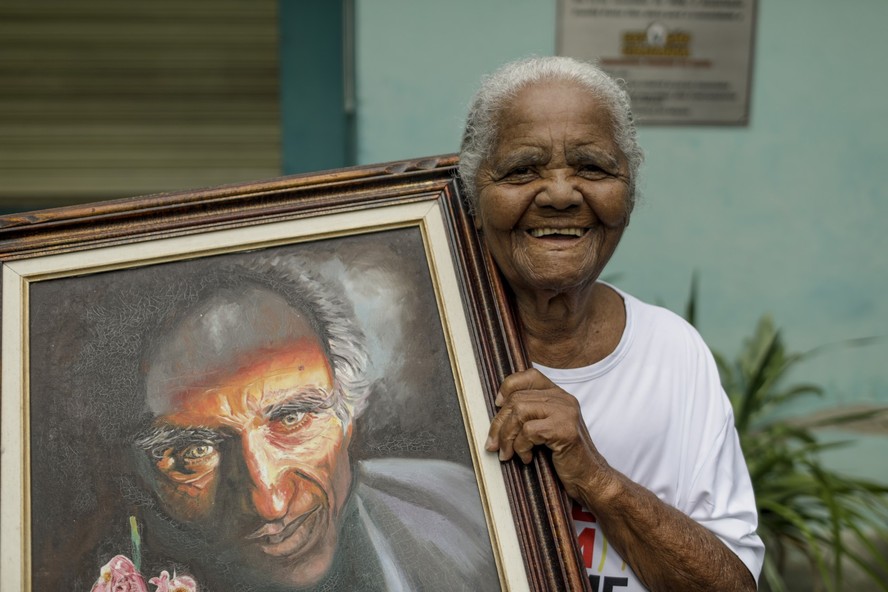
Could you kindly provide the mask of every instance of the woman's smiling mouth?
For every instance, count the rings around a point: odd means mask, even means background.
[[[533,238],[558,237],[582,237],[587,232],[587,228],[572,227],[574,228],[560,228],[542,227],[529,229],[527,231]]]

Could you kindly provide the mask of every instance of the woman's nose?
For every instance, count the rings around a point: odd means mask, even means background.
[[[535,202],[538,206],[554,208],[560,210],[566,209],[578,205],[583,202],[583,197],[573,181],[568,177],[566,173],[557,173],[547,179],[538,192],[535,197]]]
[[[257,514],[267,522],[283,518],[286,514],[297,488],[295,476],[291,469],[276,452],[272,446],[259,431],[251,431],[243,435],[243,455],[250,479],[250,495],[252,504]]]

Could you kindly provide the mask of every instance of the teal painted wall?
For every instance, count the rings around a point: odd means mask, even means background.
[[[345,61],[343,37],[344,1],[304,0],[295,1],[279,0],[280,78],[282,149],[282,174],[289,174],[338,168],[354,164],[351,143],[351,121],[345,110]]]
[[[693,271],[700,273],[700,328],[711,347],[732,355],[762,313],[771,312],[795,351],[859,336],[888,335],[888,81],[884,60],[888,47],[882,24],[888,21],[888,4],[883,0],[784,0],[759,2],[750,126],[742,128],[696,127],[643,128],[639,134],[647,156],[640,183],[645,194],[607,274],[638,297],[681,310]],[[404,0],[357,0],[357,159],[366,163],[456,151],[465,108],[481,75],[507,60],[531,54],[550,55],[555,47],[555,2],[539,0],[459,0],[431,3]],[[822,383],[829,388],[828,400],[799,406],[800,413],[821,405],[888,402],[888,338],[871,347],[831,351],[802,367],[794,378]],[[888,454],[860,459],[852,471],[888,474]],[[876,447],[888,452],[888,439],[867,440],[865,457]]]
[[[357,160],[363,164],[457,151],[462,124],[468,104],[481,76],[504,62],[529,54],[550,55],[554,50],[555,11],[552,2],[541,0],[449,0],[445,2],[420,2],[408,0],[356,0],[357,140]]]
[[[714,347],[730,352],[761,312],[771,311],[792,346],[802,349],[857,336],[888,335],[888,235],[883,228],[888,215],[888,87],[883,55],[888,48],[879,23],[888,18],[888,4],[880,0],[856,0],[841,5],[825,0],[795,2],[760,2],[750,127],[746,128],[646,128],[640,135],[648,155],[643,186],[647,196],[615,264],[624,272],[627,286],[675,305],[692,269],[699,269],[702,281],[702,330]],[[888,342],[873,347],[832,353],[805,367],[805,376],[826,384],[838,401],[876,400],[888,403]]]

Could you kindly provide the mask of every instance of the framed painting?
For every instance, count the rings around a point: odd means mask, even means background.
[[[118,581],[138,590],[196,587],[201,590],[583,590],[584,586],[563,497],[544,453],[530,465],[501,462],[483,449],[498,384],[505,375],[526,365],[503,287],[462,206],[453,157],[440,157],[290,177],[271,181],[50,210],[0,218],[2,277],[2,452],[0,459],[0,560],[5,590],[105,590]]]

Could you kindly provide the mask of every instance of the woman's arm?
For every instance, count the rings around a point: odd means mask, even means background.
[[[740,559],[710,531],[611,467],[598,451],[588,433],[577,400],[554,384],[537,370],[532,369],[511,375],[503,383],[497,397],[498,413],[491,425],[487,447],[491,451],[499,451],[500,460],[507,460],[517,454],[525,464],[531,461],[533,445],[545,445],[552,451],[553,465],[568,494],[595,514],[603,532],[645,585],[652,591],[755,591],[755,579]]]

